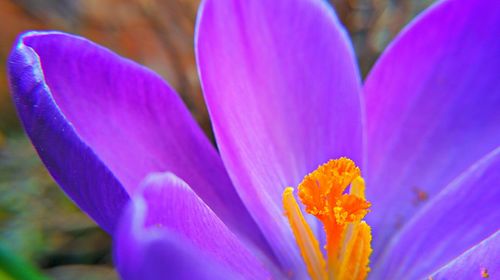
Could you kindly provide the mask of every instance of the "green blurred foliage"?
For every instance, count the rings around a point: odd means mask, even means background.
[[[55,184],[36,155],[34,150],[28,140],[22,135],[11,135],[3,144],[0,149],[0,213],[0,239],[1,245],[21,258],[35,262],[37,266],[46,269],[49,274],[54,267],[76,264],[101,265],[111,263],[110,250],[110,238],[101,230],[67,198]],[[101,279],[113,279],[109,277]]]

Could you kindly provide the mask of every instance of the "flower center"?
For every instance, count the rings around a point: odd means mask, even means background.
[[[289,187],[284,190],[283,197],[283,203],[285,212],[311,279],[365,279],[369,271],[369,257],[372,251],[371,246],[371,228],[362,220],[369,210],[370,204],[365,198],[365,184],[359,168],[347,157],[334,160],[330,160],[305,177],[298,187],[298,196],[305,207],[305,211],[314,216],[322,222],[326,236],[325,250],[326,254],[326,259],[319,247],[319,243],[312,230],[305,220],[301,210],[293,194],[293,188]],[[345,192],[349,186],[349,193]]]

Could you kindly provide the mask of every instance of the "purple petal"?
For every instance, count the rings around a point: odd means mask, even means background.
[[[164,228],[143,228],[144,219],[147,211],[144,200],[137,200],[128,207],[122,218],[122,222],[115,237],[114,244],[114,259],[116,267],[122,279],[144,279],[148,280],[155,279],[165,279],[167,275],[171,279],[210,279],[219,278],[224,275],[236,275],[220,263],[216,262],[206,254],[198,250],[182,237]]]
[[[196,48],[198,63],[203,89],[222,157],[240,196],[266,236],[286,269],[297,270],[302,263],[289,227],[282,213],[281,196],[285,187],[297,185],[305,175],[329,159],[344,156],[350,157],[361,165],[362,131],[360,101],[360,80],[352,49],[346,34],[331,8],[323,1],[296,0],[254,1],[208,1],[204,2],[199,14],[196,37]]]
[[[500,60],[500,1],[451,0],[440,2],[422,15],[401,34],[382,56],[368,77],[365,85],[367,116],[368,167],[367,196],[373,202],[372,214],[367,217],[374,230],[374,248],[376,252],[383,248],[389,236],[406,222],[421,205],[418,198],[432,197],[457,176],[500,143],[500,88],[498,67]]]
[[[479,279],[483,278],[496,279],[500,279],[500,268],[499,264],[500,256],[500,231],[497,232],[470,249],[440,269],[436,272],[432,274],[432,279],[436,280],[445,279]]]
[[[447,186],[416,214],[389,244],[386,252],[378,262],[373,270],[373,276],[377,279],[386,279],[389,275],[395,279],[421,279],[450,261],[500,228],[500,213],[499,209],[500,191],[498,184],[500,177],[500,147],[498,147]]]
[[[168,276],[169,279],[209,279],[220,278],[225,275],[232,275],[231,277],[237,276],[219,263],[215,262],[208,256],[202,252],[197,251],[190,243],[177,234],[171,232],[166,229],[150,229],[146,230],[142,228],[142,219],[145,214],[144,209],[144,204],[136,202],[134,206],[129,207],[124,215],[123,222],[120,226],[115,238],[114,251],[114,259],[116,267],[122,279],[128,280],[137,279],[143,279],[147,280],[158,279],[164,279]]]
[[[184,178],[211,208],[231,226],[238,229],[254,239],[262,238],[260,233],[233,188],[218,154],[194,121],[177,94],[159,77],[149,70],[119,56],[83,38],[56,32],[30,32],[21,37],[9,61],[11,81],[18,110],[26,130],[42,159],[58,182],[76,202],[109,230],[114,221],[107,221],[118,217],[116,211],[103,221],[97,214],[109,208],[120,210],[127,196],[122,187],[131,195],[148,172],[169,170]],[[121,204],[112,201],[118,200]]]
[[[154,249],[159,256],[169,256],[177,252],[169,252],[169,243],[175,242],[164,233],[170,232],[181,237],[179,245],[174,250],[185,250],[184,239],[199,256],[193,260],[197,262],[207,258],[218,265],[247,279],[270,279],[270,274],[262,264],[237,238],[197,195],[192,191],[188,185],[171,173],[151,174],[144,182],[142,191],[133,197],[132,209],[122,219],[123,224],[117,236],[115,255],[116,263],[122,275],[135,274],[145,270],[141,265],[151,260],[150,266],[155,266],[151,269],[159,272],[174,270],[177,262],[165,262],[153,258],[147,253]],[[152,248],[159,243],[163,244],[161,248]],[[187,252],[184,256],[188,257],[192,254]]]
[[[104,229],[110,233],[114,231],[115,225],[122,209],[128,200],[128,195],[115,176],[88,144],[83,141],[72,126],[58,108],[44,79],[44,74],[37,54],[32,48],[25,44],[24,40],[37,33],[28,33],[19,39],[18,43],[10,55],[8,65],[11,88],[13,92],[15,104],[25,129],[44,163],[54,178],[69,196],[90,216]]]

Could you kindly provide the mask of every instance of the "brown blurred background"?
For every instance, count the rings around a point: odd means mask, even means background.
[[[207,134],[211,134],[209,121],[199,85],[193,51],[193,28],[199,0],[16,0],[0,0],[0,65],[0,121],[0,243],[11,252],[32,263],[48,276],[57,279],[117,279],[112,267],[110,251],[110,238],[72,204],[56,186],[41,164],[19,126],[9,92],[6,73],[6,59],[17,35],[23,31],[55,29],[82,35],[121,54],[153,69],[166,79],[179,93]],[[331,0],[332,4],[351,35],[363,76],[365,75],[388,43],[408,21],[434,1],[430,0]]]

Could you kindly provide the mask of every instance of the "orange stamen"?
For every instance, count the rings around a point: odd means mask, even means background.
[[[285,188],[283,195],[283,203],[286,215],[290,221],[290,225],[294,234],[310,276],[314,280],[327,279],[326,272],[325,262],[319,246],[319,242],[315,237],[311,229],[305,220],[294,196],[293,195],[293,188]]]
[[[352,160],[345,158],[331,160],[306,176],[298,187],[298,195],[305,208],[306,212],[318,218],[323,224],[326,235],[326,261],[318,247],[318,242],[303,217],[293,195],[293,189],[287,188],[284,193],[283,201],[287,217],[294,233],[298,245],[310,275],[312,279],[365,279],[369,270],[368,264],[370,255],[372,250],[370,245],[371,239],[370,227],[362,220],[369,211],[370,204],[365,198],[365,185],[359,169]],[[326,272],[322,269],[326,264]],[[345,192],[349,186],[349,193]]]

